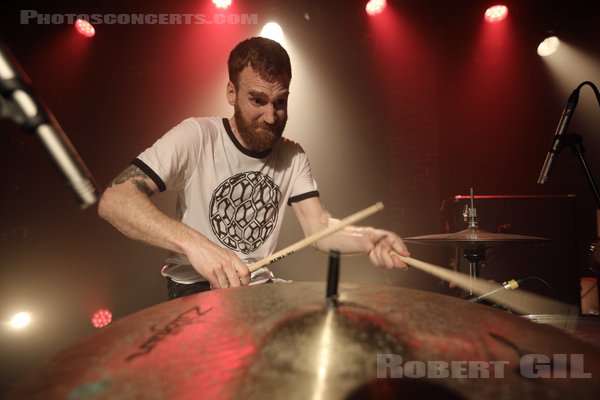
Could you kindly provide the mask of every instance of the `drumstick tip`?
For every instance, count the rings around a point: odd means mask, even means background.
[[[379,211],[384,209],[384,206],[382,202],[380,201],[376,203],[375,206],[377,209]]]

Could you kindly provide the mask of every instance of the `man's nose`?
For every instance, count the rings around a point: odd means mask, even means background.
[[[277,118],[276,111],[272,103],[270,103],[266,105],[263,113],[263,117],[264,121],[268,124],[272,124],[276,122]]]

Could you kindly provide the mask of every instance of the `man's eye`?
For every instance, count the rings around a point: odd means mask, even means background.
[[[279,109],[284,108],[287,106],[287,99],[279,99],[281,100],[277,100],[274,104],[275,108]]]
[[[259,105],[261,106],[267,104],[266,100],[259,98],[251,98],[250,100],[252,104]]]

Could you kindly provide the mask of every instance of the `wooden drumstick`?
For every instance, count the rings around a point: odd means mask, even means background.
[[[523,291],[515,292],[508,290],[503,290],[506,286],[478,278],[473,277],[468,275],[409,257],[402,256],[392,251],[392,256],[397,257],[407,264],[444,280],[449,282],[451,281],[463,289],[467,290],[472,289],[473,293],[480,295],[486,295],[486,299],[508,307],[514,311],[529,314],[539,312],[540,309],[550,309],[559,314],[570,314],[574,312],[578,312],[577,306],[572,306],[568,304],[532,293]]]
[[[355,213],[341,220],[337,223],[311,235],[281,250],[262,260],[256,262],[248,266],[251,273],[265,266],[275,262],[295,252],[316,242],[321,239],[338,231],[383,209],[384,207],[380,201],[371,206]]]
[[[411,266],[428,273],[446,281],[451,281],[455,282],[457,286],[467,290],[470,284],[471,277],[468,275],[442,267],[415,259],[411,257],[402,256],[392,251],[392,256],[400,258],[402,261]],[[487,281],[478,279],[477,286],[473,291],[480,295],[497,288],[499,285],[491,283]]]

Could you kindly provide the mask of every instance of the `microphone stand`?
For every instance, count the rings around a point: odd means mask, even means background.
[[[583,169],[596,201],[597,207],[596,213],[597,225],[599,225],[600,209],[600,193],[584,156],[585,149],[583,145],[583,139],[581,135],[573,133],[575,134],[566,134],[560,146],[562,148],[569,146],[572,152],[572,153],[578,157],[580,164]],[[600,277],[598,273],[595,269],[592,269],[596,276],[596,282],[599,282]],[[600,302],[600,289],[597,293]],[[600,235],[600,230],[598,230],[596,235]],[[590,247],[592,247],[596,244],[592,243]]]
[[[561,149],[568,146],[571,149],[572,153],[578,157],[580,164],[583,169],[589,184],[591,188],[598,207],[600,210],[600,193],[584,156],[585,149],[583,145],[583,139],[581,135],[573,133],[575,134],[567,134],[564,138],[560,145]]]
[[[578,157],[580,164],[583,169],[596,201],[597,208],[596,213],[597,225],[599,225],[600,209],[600,193],[584,156],[585,149],[583,145],[583,139],[581,135],[573,133],[575,134],[566,134],[559,148],[569,147],[574,155]],[[596,282],[598,282],[600,278],[598,272],[594,269],[592,269],[596,276]],[[593,242],[590,246],[592,250],[595,245]],[[600,289],[597,293],[600,302]],[[596,235],[600,235],[600,230],[598,230]]]
[[[584,156],[585,151],[581,135],[575,134],[566,134],[560,143],[557,147],[558,154],[563,148],[567,146],[571,148],[573,154],[577,156],[590,186],[597,206],[596,214],[597,232],[597,236],[600,236],[600,193]],[[596,86],[590,81],[584,81],[576,88],[574,93],[579,91],[583,86],[588,85],[593,91],[600,107],[600,92]],[[593,253],[597,242],[591,244],[592,251]],[[594,271],[598,283],[599,277],[597,271],[594,268]],[[546,180],[538,180],[538,183],[544,184]],[[597,294],[600,301],[600,289]],[[542,167],[542,175],[544,172],[544,167]]]
[[[27,76],[9,50],[0,41],[0,118],[10,118],[30,132],[34,133],[42,143],[68,184],[74,192],[78,198],[80,206],[83,209],[97,202],[100,192],[94,178],[54,116],[44,102],[39,98]]]

